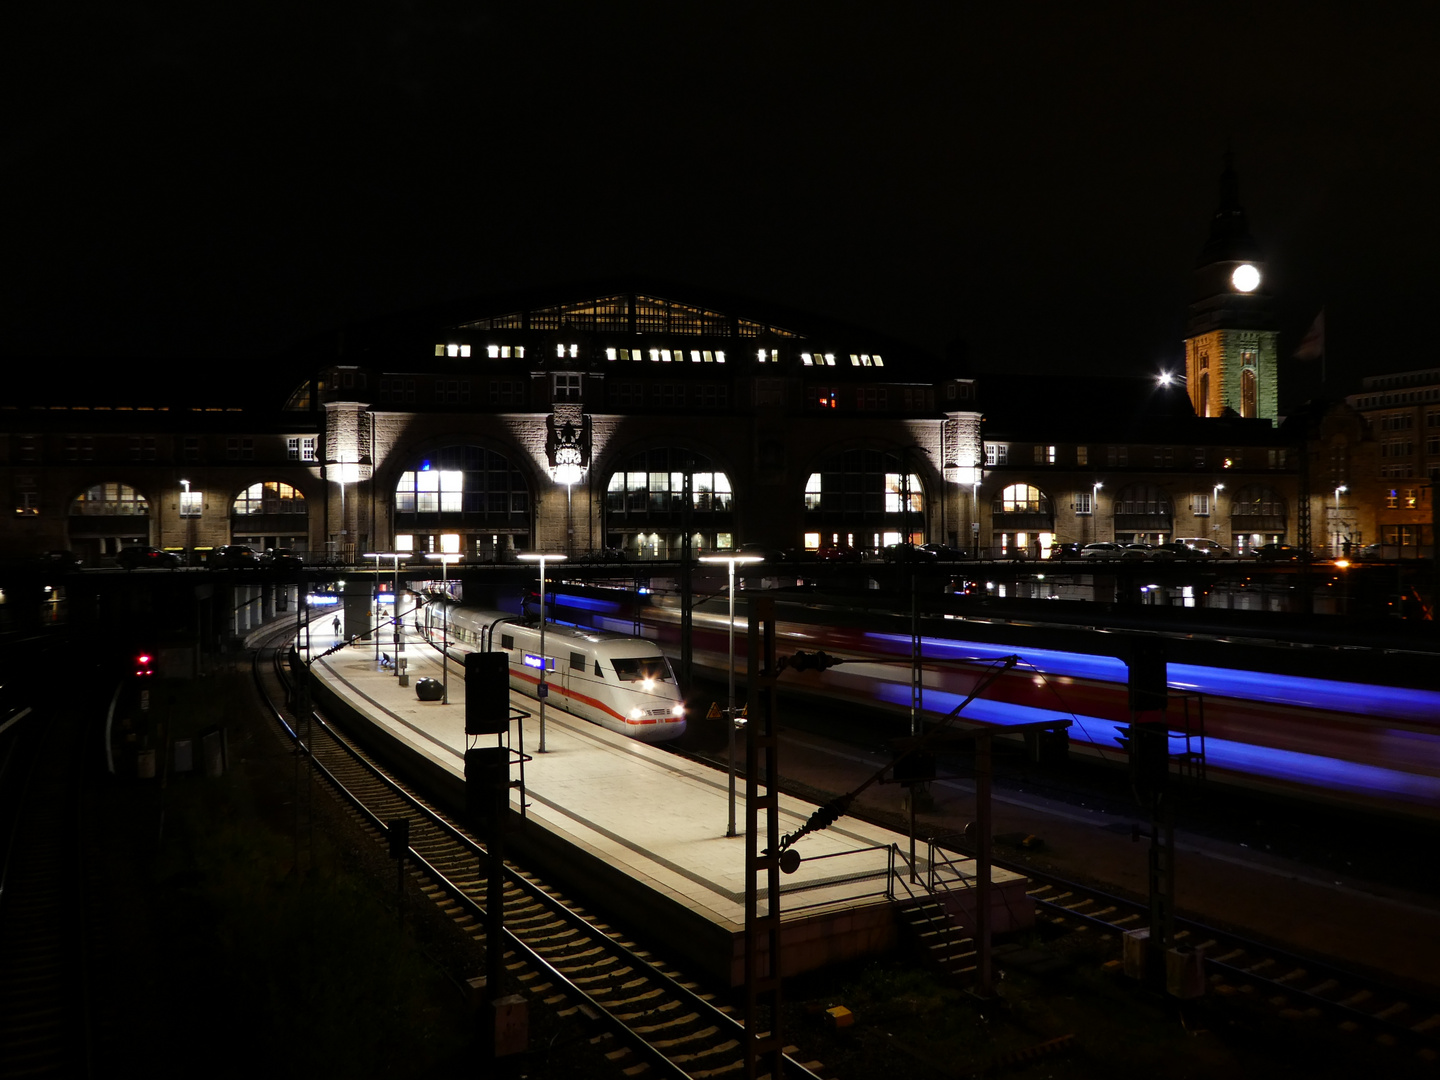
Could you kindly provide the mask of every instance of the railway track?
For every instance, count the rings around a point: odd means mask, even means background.
[[[1305,957],[1210,926],[1177,917],[1172,945],[1178,949],[1201,952],[1207,993],[1223,997],[1239,992],[1253,1000],[1260,1000],[1283,1016],[1312,1019],[1430,1061],[1440,1057],[1440,1002],[1424,991],[1398,988],[1381,980],[1338,967],[1318,958]],[[1125,933],[1150,929],[1148,906],[1129,899],[1019,869],[1030,877],[1029,895],[1037,906],[1037,914],[1052,930],[1077,930]]]
[[[531,1004],[592,1027],[617,1075],[689,1078],[744,1074],[744,1027],[719,996],[525,870],[507,863],[503,869],[505,990],[522,993]],[[308,724],[291,725],[279,706],[291,692],[285,652],[273,647],[255,652],[254,681],[284,736],[295,742],[323,782],[378,844],[387,842],[389,821],[408,817],[410,876],[424,896],[476,942],[485,944],[486,898],[493,866],[483,844],[463,826],[396,781],[319,715],[311,714]],[[820,1064],[786,1058],[786,1076],[819,1080]]]

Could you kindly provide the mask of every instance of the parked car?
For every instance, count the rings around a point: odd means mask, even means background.
[[[1121,559],[1144,559],[1149,558],[1155,549],[1155,545],[1147,543],[1123,543],[1119,545],[1121,549]]]
[[[620,563],[628,561],[629,557],[626,552],[620,549],[608,548],[600,548],[581,554],[577,561],[584,564],[597,564]]]
[[[259,558],[259,563],[262,567],[279,570],[296,570],[303,567],[303,559],[288,548],[272,548],[265,551]]]
[[[953,547],[949,545],[937,543],[928,543],[922,546],[924,550],[932,552],[936,558],[942,561],[956,561],[968,558],[968,554],[965,550]]]
[[[1256,560],[1269,562],[1284,561],[1310,561],[1314,559],[1313,553],[1292,545],[1277,543],[1269,543],[1261,546],[1253,551],[1253,555]]]
[[[1102,560],[1119,560],[1123,555],[1123,549],[1121,545],[1113,542],[1095,542],[1084,546],[1080,552],[1081,559]]]
[[[1172,541],[1155,545],[1149,553],[1148,558],[1159,561],[1181,559],[1203,558],[1205,557],[1185,544],[1177,541]]]
[[[1080,557],[1084,545],[1077,542],[1064,542],[1053,544],[1051,549],[1051,559],[1068,559]]]
[[[817,558],[824,561],[859,562],[861,558],[860,552],[854,548],[841,546],[821,546],[817,552]]]
[[[1170,543],[1185,545],[1193,554],[1203,557],[1226,557],[1231,553],[1215,540],[1201,537],[1176,537]]]
[[[936,553],[909,543],[899,543],[886,546],[883,551],[883,557],[885,562],[933,563],[939,561]]]
[[[259,559],[254,549],[246,545],[225,545],[213,550],[208,561],[212,567],[223,568],[230,568],[253,567],[259,565]]]
[[[79,570],[83,565],[82,560],[74,552],[67,550],[49,550],[37,556],[38,561],[52,569],[63,571]]]
[[[736,557],[756,558],[766,562],[780,562],[786,560],[786,555],[783,551],[760,544],[748,543],[739,546],[735,551]],[[715,554],[726,554],[723,552],[715,552]]]
[[[136,546],[121,549],[115,556],[117,566],[127,569],[154,568],[174,569],[182,565],[182,559],[177,553],[166,551],[152,547]]]

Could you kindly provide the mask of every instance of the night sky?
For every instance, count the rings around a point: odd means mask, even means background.
[[[1178,364],[1191,269],[1206,235],[1228,146],[1254,234],[1266,251],[1286,355],[1324,307],[1332,385],[1345,390],[1362,374],[1435,366],[1429,338],[1439,240],[1440,93],[1433,54],[1440,20],[1406,6],[1311,3],[1027,5],[786,3],[529,3],[437,5],[41,5],[7,34],[6,255],[10,281],[0,351],[9,356],[157,357],[252,362],[348,320],[488,291],[636,273],[838,316],[936,350],[962,338],[977,369],[1141,372]]]

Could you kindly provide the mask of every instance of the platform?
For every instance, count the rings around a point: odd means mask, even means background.
[[[593,905],[663,941],[665,946],[735,986],[742,981],[745,896],[744,781],[737,779],[736,836],[730,837],[727,774],[617,734],[552,707],[545,710],[545,748],[540,754],[539,701],[512,693],[512,707],[531,715],[512,724],[511,747],[526,752],[523,818],[519,790],[514,790],[507,849],[560,884],[600,899]],[[899,882],[891,900],[892,845],[908,855],[909,837],[844,817],[838,823],[795,844],[803,859],[795,874],[781,876],[781,972],[790,975],[885,952],[898,944],[897,910],[909,896]],[[412,749],[423,775],[439,786],[453,805],[463,805],[464,679],[459,663],[449,663],[449,703],[419,701],[414,686],[422,676],[444,680],[439,651],[407,634],[408,686],[402,687],[392,669],[382,668],[373,642],[357,643],[314,662],[316,697],[368,719],[381,742]],[[997,934],[1022,927],[1034,916],[1022,876],[998,869],[992,874],[992,927]],[[816,807],[783,795],[780,802],[782,836],[801,827]],[[327,621],[316,621],[312,647],[317,655],[337,643]]]

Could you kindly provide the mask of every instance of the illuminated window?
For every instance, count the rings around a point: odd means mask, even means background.
[[[1040,490],[1031,485],[1019,484],[1006,487],[995,500],[992,508],[994,513],[1038,513],[1047,511],[1046,501]]]
[[[198,518],[202,516],[203,492],[192,490],[187,491],[181,490],[179,504],[179,514],[181,518]]]
[[[1056,447],[1053,445],[1036,445],[1033,449],[1033,458],[1035,463],[1040,464],[1054,464],[1056,461]]]
[[[233,502],[231,513],[236,517],[259,515],[294,514],[306,514],[307,510],[303,493],[285,482],[265,482],[252,485],[240,493]]]
[[[890,532],[910,535],[922,524],[926,505],[924,489],[918,474],[902,468],[900,455],[878,449],[852,448],[822,459],[819,471],[809,475],[803,491],[806,530],[818,530],[823,536],[839,530],[846,533],[856,531],[868,537]]]
[[[490,358],[524,358],[524,346],[494,345],[489,345],[486,352]],[[609,359],[614,359],[614,355],[609,355]],[[613,354],[614,350],[610,349],[608,353]]]
[[[118,483],[104,483],[92,486],[76,496],[71,506],[71,514],[81,516],[149,516],[148,500],[129,485]]]
[[[991,466],[1008,464],[1008,444],[985,443],[985,464]]]
[[[1088,446],[1081,445],[1076,447],[1075,451],[1076,457],[1076,464],[1083,466],[1088,464]]]
[[[885,504],[884,508],[886,513],[902,513],[907,509],[906,496],[908,492],[908,510],[912,513],[919,513],[923,507],[923,491],[918,475],[911,473],[904,477],[898,472],[885,474]]]
[[[39,514],[40,499],[38,491],[35,486],[35,478],[31,476],[17,478],[17,485],[14,494],[14,511],[16,515],[25,516],[34,516]]]
[[[761,348],[757,352],[757,359],[759,363],[778,363],[778,350]],[[707,352],[707,360],[709,356]]]
[[[1193,496],[1193,513],[1198,516],[1208,516],[1211,511],[1211,493],[1198,493]]]
[[[316,439],[313,437],[307,437],[302,439],[301,448],[301,461],[312,462],[316,460]]]
[[[1089,515],[1093,513],[1093,491],[1088,490],[1076,492],[1074,499],[1074,507],[1076,515]]]
[[[528,528],[529,494],[523,477],[504,456],[474,445],[445,446],[414,469],[402,473],[395,490],[395,511],[397,515],[465,514],[466,524],[496,527],[511,530]],[[432,523],[411,521],[399,522],[414,527]]]
[[[556,354],[557,358],[578,358],[578,344],[570,344],[568,345],[557,343],[556,348]]]

